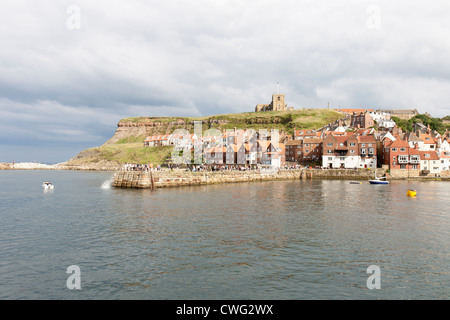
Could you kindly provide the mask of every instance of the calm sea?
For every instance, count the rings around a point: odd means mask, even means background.
[[[276,299],[450,299],[450,184],[446,182],[394,182],[389,185],[351,184],[347,181],[285,181],[218,185],[155,190],[122,190],[110,188],[108,182],[114,173],[59,171],[0,171],[0,299]],[[381,288],[369,290],[367,286],[367,268],[372,265],[379,266]],[[81,290],[68,290],[66,283],[70,275],[66,269],[73,265],[79,266]],[[51,180],[56,188],[49,192],[42,190],[41,182]],[[418,191],[417,198],[406,197],[408,187]]]

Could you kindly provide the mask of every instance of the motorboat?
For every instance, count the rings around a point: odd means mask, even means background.
[[[372,179],[374,180],[369,180],[369,183],[372,184],[389,184],[389,182],[388,181],[384,181],[379,179]]]
[[[46,190],[50,190],[54,189],[54,187],[52,183],[47,181],[48,182],[43,182],[42,187],[42,188]]]
[[[386,180],[386,177],[376,177],[376,176],[375,174],[375,179],[369,180],[369,183],[372,184],[389,184],[389,181]],[[382,180],[383,179],[385,180]]]

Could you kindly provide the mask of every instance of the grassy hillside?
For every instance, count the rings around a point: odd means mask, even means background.
[[[165,134],[171,133],[176,129],[185,129],[193,133],[194,127],[194,121],[202,121],[203,132],[211,128],[215,128],[219,130],[238,128],[239,129],[279,129],[293,135],[294,128],[301,129],[308,129],[319,128],[342,117],[342,114],[330,109],[299,109],[299,110],[280,112],[251,112],[200,117],[135,117],[122,119],[119,124],[131,124],[131,126],[120,126],[113,137],[102,146],[86,150],[69,161],[71,165],[94,165],[98,163],[110,165],[119,165],[125,163],[145,163],[162,164],[170,156],[172,147],[144,147],[143,142],[148,135]]]
[[[122,119],[121,122],[126,122],[138,124],[142,124],[150,122],[158,123],[162,130],[169,126],[174,129],[182,128],[193,132],[193,121],[202,121],[204,131],[210,128],[225,129],[234,129],[232,128],[245,129],[249,128],[258,129],[280,129],[292,134],[294,129],[312,129],[334,121],[341,117],[342,114],[331,109],[301,109],[297,110],[278,112],[280,111],[260,112],[251,112],[228,114],[200,117],[134,117]]]
[[[143,147],[143,143],[130,143],[126,144],[104,145],[99,147],[88,149],[82,152],[68,162],[69,165],[78,166],[94,166],[98,163],[104,166],[114,167],[126,163],[133,163],[146,164],[151,163],[156,165],[159,164],[163,164],[167,158],[171,156],[172,146],[152,147],[154,148]]]

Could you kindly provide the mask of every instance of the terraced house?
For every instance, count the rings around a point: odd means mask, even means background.
[[[400,169],[415,170],[420,169],[420,152],[418,148],[418,144],[416,144],[414,148],[411,148],[409,143],[405,140],[402,140],[399,136],[395,136],[395,141],[388,139],[383,140],[382,151],[382,164],[389,165],[389,169]]]
[[[377,168],[377,159],[376,138],[372,135],[362,135],[352,132],[345,132],[341,133],[335,132],[331,132],[323,139],[322,156],[322,166],[329,168]]]

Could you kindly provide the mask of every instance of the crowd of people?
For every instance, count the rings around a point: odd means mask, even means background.
[[[278,168],[273,168],[269,166],[268,167],[259,165],[230,165],[226,164],[202,165],[180,165],[172,164],[164,165],[164,169],[160,164],[155,166],[151,163],[147,164],[132,164],[128,163],[122,166],[122,170],[127,171],[139,171],[154,172],[166,170],[183,169],[186,171],[196,172],[200,172],[231,171],[251,171],[270,170],[274,169],[283,170],[297,170],[303,168],[312,168],[309,166],[303,166],[298,164],[292,165],[285,165]]]
[[[154,167],[153,164],[132,164],[126,163],[128,164],[123,165],[122,169],[125,171],[160,171],[162,170],[160,165],[158,165]]]

